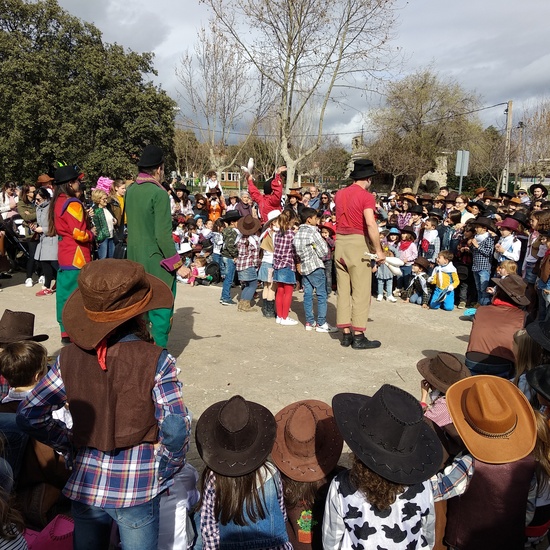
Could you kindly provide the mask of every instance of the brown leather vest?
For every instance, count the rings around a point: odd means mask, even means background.
[[[144,442],[156,443],[158,439],[158,427],[152,395],[157,363],[163,348],[139,340],[118,343],[108,348],[106,362],[107,370],[103,371],[99,365],[95,351],[86,351],[73,344],[62,349],[60,356],[60,368],[73,421],[73,444],[77,447],[90,447],[105,451],[134,446]]]
[[[447,500],[447,523],[445,537],[445,543],[460,550],[523,550],[525,537],[525,520],[527,500],[531,481],[535,471],[535,461],[531,455],[519,461],[507,464],[488,464],[474,460],[474,474],[465,493],[460,496]]]

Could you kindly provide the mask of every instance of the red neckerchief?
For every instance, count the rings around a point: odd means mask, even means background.
[[[407,250],[413,242],[414,241],[401,241],[399,244],[399,249],[402,250]]]
[[[97,360],[100,366],[103,371],[107,370],[106,362],[107,348],[107,338],[102,339],[96,347]]]
[[[505,301],[498,298],[494,298],[492,303],[496,306],[501,306],[512,307],[517,309],[519,308],[518,306]]]

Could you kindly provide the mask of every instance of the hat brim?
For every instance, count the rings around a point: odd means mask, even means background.
[[[493,282],[508,296],[517,304],[521,306],[526,306],[530,304],[530,300],[526,296],[522,296],[512,297],[503,285],[502,282],[503,278],[491,278],[492,283]]]
[[[463,379],[452,385],[446,393],[446,402],[454,425],[469,451],[476,459],[492,464],[503,464],[517,461],[530,454],[534,447],[536,440],[536,424],[533,409],[524,394],[511,382],[502,378],[489,375],[479,375]],[[467,420],[464,413],[464,404],[468,393],[474,384],[483,382],[488,381],[499,386],[499,392],[517,415],[517,424],[512,433],[506,437],[487,437],[476,431]]]
[[[430,368],[430,365],[433,358],[423,358],[417,364],[417,369],[426,381],[434,388],[442,393],[446,393],[448,389],[452,384],[437,378]],[[462,378],[470,376],[470,371],[463,363],[461,369],[457,374],[457,376]]]
[[[547,337],[543,330],[544,321],[534,321],[526,326],[527,333],[541,346],[546,350],[550,352],[550,338]]]
[[[550,366],[550,365],[546,364],[544,365],[540,365],[531,370],[526,373],[526,379],[529,384],[538,394],[542,395],[545,399],[550,400],[550,388],[542,388],[541,382],[546,378],[545,374]]]
[[[227,401],[222,401],[212,405],[204,411],[197,421],[195,435],[198,452],[205,464],[213,471],[218,474],[233,477],[245,475],[255,470],[264,463],[272,450],[276,432],[276,422],[271,412],[265,407],[257,403],[247,401],[251,418],[255,419],[258,425],[257,437],[253,444],[245,450],[236,452],[222,447],[215,436],[215,429],[220,411]]]
[[[49,339],[49,335],[45,334],[31,335],[20,335],[9,337],[7,337],[1,333],[4,332],[0,330],[0,347],[11,343],[23,341],[30,341],[41,342]]]
[[[89,319],[85,310],[81,292],[78,288],[70,295],[63,309],[62,316],[63,324],[67,333],[73,342],[80,347],[87,350],[93,349],[113,330],[128,320],[153,309],[169,309],[173,307],[174,297],[170,288],[161,279],[149,274],[145,274],[152,288],[152,296],[148,304],[138,311],[133,311],[125,317],[109,322],[95,322]]]
[[[245,229],[239,226],[239,223],[237,227],[237,228],[242,235],[245,236],[249,236],[254,234],[258,232],[258,231],[262,226],[260,221],[256,219],[255,218],[255,222],[252,228],[249,229]]]
[[[316,400],[304,400],[289,405],[281,410],[275,417],[277,428],[275,441],[271,455],[272,460],[277,468],[290,479],[302,482],[312,482],[320,480],[327,476],[336,466],[340,458],[343,446],[343,441],[332,413],[332,408],[324,402]],[[303,404],[308,405],[314,412],[318,422],[323,422],[323,441],[316,441],[316,452],[314,457],[300,457],[293,454],[288,448],[285,438],[285,426],[291,414],[298,406]],[[316,435],[312,432],[311,437]]]
[[[332,402],[335,418],[341,434],[353,453],[370,469],[384,478],[399,484],[412,485],[427,480],[440,469],[443,454],[441,444],[435,432],[426,423],[422,422],[417,444],[411,453],[398,453],[383,449],[381,445],[376,445],[366,437],[368,427],[361,424],[358,414],[360,410],[371,398],[360,394],[345,393],[335,395]]]
[[[529,191],[533,196],[533,194],[535,189],[539,188],[540,189],[543,191],[543,197],[546,197],[548,194],[548,190],[543,186],[539,184],[534,184],[530,186]]]

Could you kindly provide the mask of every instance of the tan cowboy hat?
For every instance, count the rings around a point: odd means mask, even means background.
[[[446,402],[455,427],[470,453],[478,460],[492,464],[503,464],[517,461],[530,454],[534,447],[537,435],[535,416],[532,407],[523,393],[511,382],[499,377],[487,375],[479,375],[462,379],[450,387],[446,394]]]
[[[281,472],[291,479],[302,482],[311,482],[320,480],[325,477],[336,467],[343,448],[343,439],[339,432],[330,406],[322,401],[314,400],[302,400],[289,405],[281,410],[275,417],[277,424],[277,433],[272,452],[272,459],[274,463]]]
[[[34,335],[34,329],[35,315],[28,312],[16,312],[6,309],[3,314],[0,320],[0,346],[15,342],[26,340],[30,340],[38,342],[45,341],[50,337],[46,334],[42,334]]]
[[[78,289],[73,292],[64,306],[62,316],[63,323],[72,341],[83,349],[93,349],[116,328],[125,322],[145,312],[155,309],[173,307],[174,297],[169,287],[158,278],[146,273],[141,264],[128,260],[105,259],[85,264],[78,277]]]
[[[445,393],[451,385],[463,378],[471,376],[469,369],[455,356],[449,353],[443,352],[439,352],[435,357],[422,359],[417,364],[418,371],[431,386],[440,392]]]
[[[264,463],[272,449],[276,431],[276,424],[272,413],[265,407],[257,403],[245,400],[242,396],[237,395],[227,400],[213,404],[204,411],[198,420],[195,431],[197,447],[199,454],[207,466],[215,473],[231,477],[242,476],[255,470]]]

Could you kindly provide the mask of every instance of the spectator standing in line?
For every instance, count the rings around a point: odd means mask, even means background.
[[[371,246],[377,255],[377,262],[382,263],[386,258],[381,246],[378,229],[374,215],[375,203],[374,197],[368,191],[372,182],[372,176],[376,174],[372,160],[360,159],[354,162],[354,170],[349,174],[353,182],[349,187],[339,190],[335,196],[337,224],[336,231],[337,235],[334,255],[337,275],[337,327],[343,330],[342,346],[347,347],[351,345],[354,349],[366,349],[380,347],[380,341],[366,339],[364,334],[367,324],[371,297],[372,277],[371,263],[365,255],[372,251]]]
[[[164,177],[164,152],[157,146],[150,144],[145,147],[138,163],[139,174],[136,180],[127,190],[125,198],[128,234],[128,258],[143,265],[146,272],[157,277],[167,284],[175,297],[176,291],[176,273],[185,279],[190,275],[190,269],[184,266],[176,250],[172,235],[171,212],[169,195],[161,184]],[[151,334],[156,344],[162,347],[166,346],[171,327],[173,311],[173,307],[156,309],[148,312]]]

